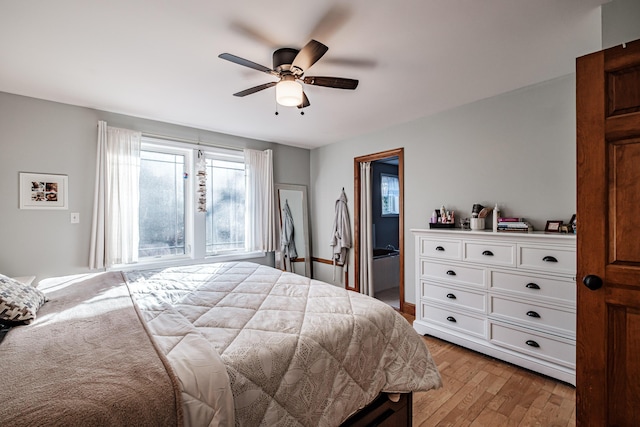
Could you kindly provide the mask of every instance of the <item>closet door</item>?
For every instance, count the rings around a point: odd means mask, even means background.
[[[577,366],[576,413],[578,426],[636,426],[640,417],[640,40],[583,57],[577,59],[577,253],[578,259]]]

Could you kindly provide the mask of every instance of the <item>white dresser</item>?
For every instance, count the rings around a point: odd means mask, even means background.
[[[431,230],[414,229],[416,261],[416,317],[413,328],[419,333],[431,335],[575,385],[576,279],[576,241],[574,235],[538,233],[495,233],[491,231]]]

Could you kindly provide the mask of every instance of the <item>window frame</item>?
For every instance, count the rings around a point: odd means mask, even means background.
[[[244,154],[235,150],[223,149],[221,148],[214,151],[200,149],[202,150],[206,162],[207,159],[231,162],[242,164],[243,175],[245,180],[245,196],[246,194],[246,166],[244,160]],[[237,249],[230,249],[215,251],[210,253],[206,251],[206,212],[203,212],[205,220],[203,232],[205,237],[204,248],[205,257],[209,258],[212,257],[217,257],[230,255],[248,253],[245,249],[241,250]],[[246,236],[246,229],[245,231],[245,238]]]
[[[384,196],[382,193],[382,189],[383,185],[382,184],[383,178],[392,178],[396,180],[398,184],[398,205],[399,203],[399,176],[391,173],[386,173],[382,172],[380,175],[380,206],[381,212],[380,210],[381,217],[399,217],[399,211],[396,213],[384,213]]]
[[[183,155],[185,160],[184,167],[185,172],[188,174],[184,190],[184,237],[185,253],[178,255],[168,255],[148,257],[139,257],[137,265],[147,264],[151,264],[155,262],[162,262],[168,260],[175,260],[190,259],[193,252],[194,222],[193,214],[194,208],[194,203],[189,202],[194,199],[194,189],[191,176],[194,166],[193,150],[173,144],[158,140],[154,138],[143,137],[141,138],[140,151],[144,151],[177,155]]]
[[[206,158],[213,158],[224,159],[235,158],[244,163],[244,155],[241,149],[224,148],[211,145],[197,144],[146,136],[142,135],[140,150],[185,155],[185,168],[187,172],[185,191],[185,254],[139,258],[138,263],[115,265],[107,269],[124,271],[145,268],[149,268],[230,261],[256,258],[265,256],[265,252],[259,251],[234,250],[211,254],[206,254],[206,235],[205,212],[200,212],[196,209],[197,197],[197,159],[198,151],[202,152]]]

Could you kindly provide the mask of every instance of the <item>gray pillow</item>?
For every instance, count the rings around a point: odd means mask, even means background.
[[[24,284],[4,275],[0,274],[0,321],[3,320],[14,322],[21,322],[25,324],[29,324],[35,320],[37,311],[47,300],[45,294],[33,286]]]

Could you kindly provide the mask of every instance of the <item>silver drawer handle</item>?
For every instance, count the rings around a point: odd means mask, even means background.
[[[445,250],[442,246],[438,246],[434,249],[437,251],[445,251]]]
[[[535,283],[529,283],[525,285],[526,287],[526,288],[539,290],[541,288]]]
[[[557,263],[558,261],[555,257],[551,256],[545,256],[542,260],[546,262],[550,262]]]
[[[494,256],[493,252],[489,251],[490,250],[486,250],[482,252],[482,255],[487,256]]]
[[[454,294],[450,293],[449,292],[446,296],[447,298],[452,299],[456,299],[456,296]]]
[[[447,320],[451,322],[455,322],[453,323],[457,322],[455,318],[452,316],[448,316],[446,320]]]
[[[527,316],[535,318],[539,318],[541,317],[537,312],[533,311],[528,311],[526,314]]]
[[[449,270],[445,273],[448,275],[452,276],[456,276],[456,275],[455,271],[451,270]]]
[[[532,340],[527,340],[525,343],[530,346],[532,347],[539,348],[540,346],[536,341]]]

